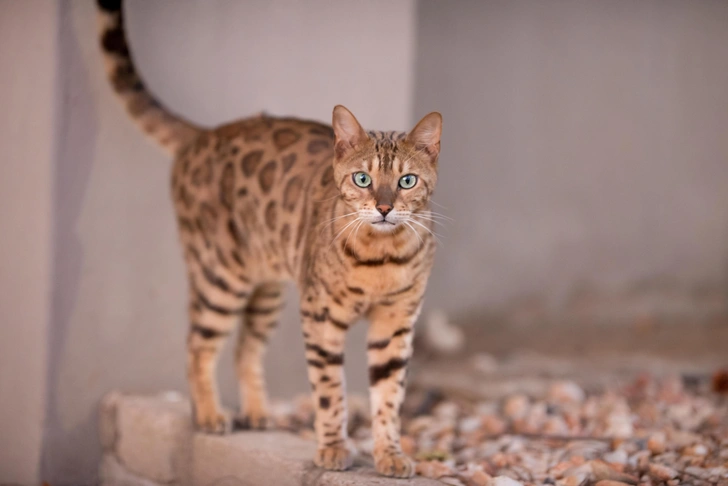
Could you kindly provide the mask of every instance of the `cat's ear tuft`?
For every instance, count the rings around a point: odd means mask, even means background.
[[[335,136],[335,151],[337,157],[341,157],[350,151],[355,149],[368,140],[368,136],[355,117],[348,109],[341,105],[336,105],[333,110],[332,123]]]
[[[436,112],[432,112],[422,118],[407,136],[406,141],[414,145],[416,150],[425,152],[430,156],[433,162],[437,159],[440,151],[440,141],[442,129],[442,117],[440,113]]]

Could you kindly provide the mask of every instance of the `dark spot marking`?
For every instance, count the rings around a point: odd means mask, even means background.
[[[207,233],[215,233],[217,226],[217,213],[214,208],[205,202],[200,203],[200,214],[203,230]]]
[[[370,366],[369,371],[369,375],[370,383],[372,386],[377,384],[381,380],[389,378],[394,372],[406,367],[408,359],[395,357],[383,364]]]
[[[108,30],[104,34],[101,40],[101,44],[104,51],[111,54],[115,54],[124,57],[129,57],[129,51],[124,32],[122,26],[120,25]]]
[[[411,332],[411,328],[401,328],[399,329],[393,333],[393,337],[398,337],[406,334],[410,332]]]
[[[320,378],[320,382],[329,382],[331,380],[329,376],[327,375],[322,375]]]
[[[242,159],[241,166],[243,172],[246,177],[252,176],[256,171],[258,167],[262,160],[264,153],[262,150],[257,150],[248,153],[244,155]]]
[[[270,191],[273,185],[277,165],[275,161],[271,160],[264,165],[259,174],[259,181],[262,191],[266,194]]]
[[[326,350],[315,344],[310,344],[308,342],[305,346],[307,350],[313,351],[321,358],[325,360],[326,364],[333,365],[342,365],[344,362],[344,358],[343,354],[336,353],[332,353]]]
[[[367,349],[383,349],[387,347],[390,344],[391,340],[389,339],[382,339],[384,340],[373,341],[368,343],[367,347],[369,348]]]
[[[248,307],[245,309],[245,313],[251,315],[269,315],[278,312],[282,310],[284,306],[283,304],[277,306],[271,307]]]
[[[353,293],[358,295],[362,295],[365,293],[364,290],[358,287],[347,287],[348,290]]]
[[[325,150],[327,150],[330,146],[330,141],[318,139],[319,140],[314,140],[310,141],[307,147],[307,150],[310,154],[315,155],[320,153]]]
[[[324,368],[325,364],[323,362],[316,360],[307,360],[307,364],[310,366],[312,366],[320,369]]]
[[[274,132],[273,137],[276,148],[280,151],[284,150],[292,145],[298,141],[302,137],[299,133],[290,128],[284,128],[278,130]]]
[[[325,396],[321,396],[319,399],[319,406],[320,408],[325,410],[329,408],[330,406],[330,398]]]
[[[334,135],[333,128],[328,126],[320,125],[322,126],[315,126],[309,129],[309,133],[315,135],[320,135],[329,137],[333,137]]]
[[[231,210],[233,206],[234,194],[234,169],[232,164],[228,163],[223,170],[220,182],[220,198],[221,202],[227,209]]]
[[[297,154],[295,153],[290,153],[290,154],[283,156],[281,159],[283,171],[284,174],[288,172],[295,163],[297,159]]]
[[[198,324],[192,324],[191,329],[192,332],[200,335],[204,339],[210,339],[223,337],[229,335],[229,331],[222,331],[211,328]]]
[[[287,222],[283,227],[281,231],[281,241],[283,245],[287,245],[290,241],[291,237],[291,230],[290,226]]]
[[[303,183],[300,177],[293,177],[287,182],[284,192],[284,196],[283,205],[286,210],[293,213],[301,194],[303,187]]]
[[[322,175],[321,178],[320,182],[321,186],[326,186],[330,184],[334,179],[333,175],[334,175],[333,167],[329,166]]]
[[[266,207],[265,214],[265,219],[266,225],[270,231],[274,231],[277,225],[277,210],[275,201],[270,201]]]
[[[233,315],[240,314],[243,309],[232,309],[215,304],[208,300],[206,296],[197,289],[197,297],[200,304],[211,311],[221,315]]]

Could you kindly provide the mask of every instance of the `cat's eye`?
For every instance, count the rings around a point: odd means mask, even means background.
[[[353,179],[356,185],[362,188],[365,188],[371,185],[372,181],[371,177],[367,173],[363,172],[358,172],[353,175]]]
[[[417,182],[417,176],[416,176],[412,174],[408,174],[401,177],[399,181],[399,186],[404,189],[409,189],[413,187],[414,187]]]

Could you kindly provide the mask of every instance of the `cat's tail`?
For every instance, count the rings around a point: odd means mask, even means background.
[[[197,135],[201,129],[168,110],[148,91],[136,70],[130,52],[125,33],[122,0],[97,0],[99,15],[99,28],[100,42],[107,74],[112,87],[134,121],[149,137],[159,143],[164,149],[173,154]]]

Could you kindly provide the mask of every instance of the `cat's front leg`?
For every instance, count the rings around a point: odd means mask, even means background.
[[[412,354],[413,326],[420,308],[420,298],[416,297],[373,307],[369,315],[371,321],[368,336],[368,353],[372,426],[374,441],[373,454],[377,471],[381,474],[392,477],[408,478],[414,476],[414,462],[402,452],[400,441],[401,424],[399,415],[405,394],[406,369]]]
[[[348,324],[332,313],[330,307],[322,305],[312,306],[305,302],[302,306],[303,329],[309,380],[312,386],[315,410],[315,429],[318,447],[314,461],[317,466],[331,470],[344,470],[351,466],[353,461],[353,452],[349,443],[347,433],[347,410],[345,394],[345,379],[343,366],[345,335]]]

